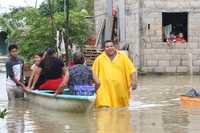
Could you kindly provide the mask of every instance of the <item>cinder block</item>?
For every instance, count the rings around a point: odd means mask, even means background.
[[[148,60],[147,62],[147,66],[157,66],[158,65],[158,61],[156,60]]]
[[[153,72],[160,73],[162,73],[166,72],[166,67],[154,67]]]
[[[170,60],[170,66],[179,66],[180,64],[180,60]]]
[[[184,66],[189,66],[189,61],[188,60],[184,60],[180,62],[182,63],[179,65]]]
[[[193,60],[193,66],[200,66],[200,60]]]
[[[165,60],[160,60],[158,65],[161,66],[169,66],[169,61]]]
[[[195,73],[200,72],[200,67],[193,67],[193,72]]]
[[[166,72],[171,73],[175,73],[176,71],[176,67],[166,67]]]
[[[157,56],[157,59],[161,60],[165,60],[169,61],[170,59],[170,55],[166,54],[160,54],[155,56]]]
[[[178,66],[177,68],[177,72],[180,73],[184,73],[189,71],[189,68],[185,66]]]
[[[144,72],[153,72],[153,67],[144,67]]]

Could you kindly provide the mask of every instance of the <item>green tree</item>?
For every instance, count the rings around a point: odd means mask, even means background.
[[[64,29],[64,19],[63,4],[63,0],[51,0],[53,3],[52,7],[53,11],[52,15],[55,26],[56,27],[52,27],[52,18],[50,17],[48,5],[46,0],[40,7],[39,9],[29,7],[23,8],[18,8],[14,9],[9,13],[7,13],[0,17],[0,26],[6,27],[10,37],[10,40],[15,42],[19,44],[21,53],[26,59],[30,59],[30,58],[34,53],[39,52],[46,50],[46,48],[51,47],[55,47],[56,36],[54,31],[52,35],[52,28],[55,28],[55,31]],[[90,30],[93,26],[92,22],[85,18],[89,15],[87,11],[80,6],[79,0],[70,1],[70,7],[69,24],[70,42],[71,42],[81,48],[86,44],[87,37],[89,36],[91,30]]]
[[[81,11],[83,9],[88,10],[86,11],[90,14],[88,15],[93,15],[94,13],[94,0],[69,0],[69,5],[70,10],[77,11]],[[63,12],[64,10],[64,0],[50,0],[52,1],[53,9],[53,14],[57,12]],[[47,0],[46,0],[40,5],[39,9],[41,14],[45,16],[49,16],[50,14],[49,8]]]
[[[19,9],[13,9],[12,12],[8,13],[9,14],[4,14],[4,16],[0,18],[0,24],[2,27],[6,27],[10,36],[10,41],[19,44],[21,53],[26,59],[30,59],[30,58],[34,53],[43,51],[47,48],[51,46],[54,46],[53,42],[55,37],[51,34],[51,28],[52,28],[48,17],[45,17],[41,15],[38,9],[32,8],[21,8]]]
[[[87,11],[81,10],[83,11],[78,12],[74,11],[70,11],[69,22],[70,41],[74,44],[78,46],[80,48],[82,48],[86,43],[87,38],[91,33],[89,32],[92,27],[93,29],[93,23],[87,19],[86,18],[88,15]],[[64,28],[64,14],[63,12],[59,12],[54,15],[56,26],[56,28],[62,30],[60,29]]]

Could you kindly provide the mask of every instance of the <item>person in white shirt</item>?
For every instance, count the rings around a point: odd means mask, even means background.
[[[16,99],[14,98],[18,98],[23,97],[23,91],[25,88],[25,86],[22,81],[23,81],[23,71],[24,61],[22,59],[18,58],[18,46],[15,44],[11,44],[8,49],[10,57],[9,58],[6,62],[6,72],[7,74],[6,87],[9,101],[12,101]]]

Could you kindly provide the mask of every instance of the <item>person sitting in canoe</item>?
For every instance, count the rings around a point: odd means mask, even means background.
[[[33,83],[32,88],[41,90],[45,89],[46,90],[57,90],[60,85],[63,81],[63,78],[66,70],[65,69],[63,61],[57,57],[56,50],[53,48],[48,48],[45,56],[43,60],[41,61],[36,70],[36,75],[34,79],[33,78]]]
[[[70,67],[68,71],[66,72],[69,74],[66,74],[65,83],[68,84],[69,90],[70,88],[70,93],[73,95],[93,95],[94,91],[98,89],[100,85],[100,81],[99,80],[95,74],[89,66],[85,65],[85,60],[83,54],[79,52],[76,52],[73,57],[74,66]],[[63,90],[61,86],[56,92],[56,94]],[[95,83],[95,87],[93,86],[93,82]]]
[[[28,85],[27,88],[30,88],[32,91],[33,87],[33,81],[36,75],[36,72],[41,61],[43,57],[43,53],[36,53],[33,57],[34,64],[32,65],[30,69],[31,69],[31,75],[28,81]]]

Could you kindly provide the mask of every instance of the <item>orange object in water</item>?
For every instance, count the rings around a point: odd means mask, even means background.
[[[195,96],[197,97],[193,96],[195,97],[191,96],[188,96],[182,95],[180,96],[181,104],[185,107],[196,108],[200,108],[200,96]]]

